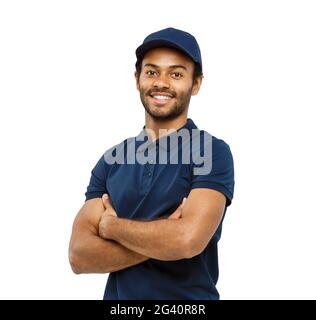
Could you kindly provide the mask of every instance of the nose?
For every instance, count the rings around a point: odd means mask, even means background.
[[[170,86],[169,81],[167,76],[163,74],[160,74],[156,77],[155,78],[153,84],[154,87],[161,88],[169,88]]]

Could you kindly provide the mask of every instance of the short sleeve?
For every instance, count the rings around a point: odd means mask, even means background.
[[[234,188],[234,166],[232,154],[229,145],[222,140],[213,137],[212,144],[212,152],[211,169],[209,173],[204,175],[198,175],[192,174],[191,189],[198,188],[206,188],[213,189],[220,192],[224,194],[226,198],[226,208],[231,204],[233,198]],[[193,169],[200,166],[194,166],[193,164]]]
[[[85,192],[86,201],[95,198],[101,198],[104,193],[107,193],[106,184],[106,180],[108,168],[105,163],[104,156],[102,156],[95,166],[91,172],[91,175],[89,185],[88,185],[86,193]]]

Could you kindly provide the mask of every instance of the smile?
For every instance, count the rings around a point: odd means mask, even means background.
[[[158,94],[153,94],[155,95],[150,95],[150,99],[153,103],[154,104],[158,106],[163,106],[167,104],[171,99],[172,101],[172,97],[170,96]]]
[[[154,95],[152,96],[154,99],[163,100],[169,100],[172,98],[170,96],[160,95]]]

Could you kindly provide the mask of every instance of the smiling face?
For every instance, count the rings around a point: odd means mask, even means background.
[[[191,96],[198,93],[201,83],[202,77],[193,80],[194,67],[194,62],[188,57],[177,50],[169,48],[157,48],[151,50],[146,53],[142,61],[140,74],[135,73],[137,84],[137,89],[139,90],[142,103],[146,111],[153,119],[162,120],[169,120],[174,119],[188,110]]]

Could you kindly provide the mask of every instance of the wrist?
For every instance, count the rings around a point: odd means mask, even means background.
[[[118,220],[118,217],[112,215],[108,217],[108,238],[112,240],[116,240],[115,237],[115,232]]]

